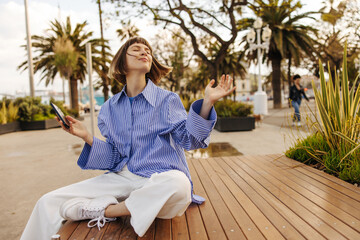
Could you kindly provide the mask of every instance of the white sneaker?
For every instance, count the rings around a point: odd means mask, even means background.
[[[299,127],[302,126],[301,122],[299,122],[301,121],[297,122],[297,126]]]
[[[93,199],[81,198],[77,198],[71,199],[62,204],[60,208],[60,214],[64,219],[69,220],[76,221],[80,220],[91,219],[88,223],[88,227],[98,226],[98,230],[99,229],[104,226],[106,222],[114,221],[117,218],[107,218],[104,216],[105,210],[109,205],[113,204],[117,204],[118,202],[115,197],[111,196],[104,196]]]

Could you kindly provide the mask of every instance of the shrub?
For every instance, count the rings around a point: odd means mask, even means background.
[[[297,142],[294,147],[290,148],[286,153],[286,155],[297,160],[302,161],[307,158],[311,162],[316,161],[320,163],[325,167],[327,172],[331,173],[346,181],[353,183],[360,183],[360,107],[360,88],[356,88],[358,77],[354,81],[353,87],[349,90],[347,70],[346,46],[345,44],[341,79],[337,73],[334,80],[329,74],[329,80],[325,82],[324,71],[321,61],[319,61],[320,71],[320,88],[318,91],[313,84],[316,106],[319,114],[313,113],[315,121],[310,123],[313,134],[306,138]]]
[[[4,98],[1,104],[0,105],[0,124],[4,124],[16,121],[18,118],[18,107],[14,105],[14,103],[10,100]]]
[[[224,99],[224,100],[216,102],[214,107],[217,113],[218,117],[245,117],[251,115],[253,106],[245,103],[237,102],[228,99]]]
[[[19,113],[18,111],[19,120],[28,122],[31,121],[38,121],[48,119],[56,117],[55,116],[52,111],[51,106],[42,104],[41,101],[41,97],[28,97],[30,96],[22,98],[17,98],[14,103],[16,105],[19,107]]]

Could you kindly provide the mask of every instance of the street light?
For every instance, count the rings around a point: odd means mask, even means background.
[[[247,40],[249,44],[249,51],[253,51],[257,50],[258,67],[259,71],[258,78],[258,90],[255,94],[254,99],[254,114],[261,114],[266,115],[268,114],[267,103],[267,97],[266,92],[262,91],[261,74],[261,63],[262,51],[260,50],[265,50],[267,54],[269,48],[271,36],[271,29],[267,26],[264,28],[262,28],[263,23],[261,18],[257,18],[252,26],[254,26],[247,35]],[[262,34],[261,38],[261,30],[263,29]],[[255,37],[257,41],[255,44]],[[261,40],[263,41],[261,44]]]

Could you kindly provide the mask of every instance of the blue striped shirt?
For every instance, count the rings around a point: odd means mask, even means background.
[[[78,165],[83,169],[97,169],[115,172],[120,171],[126,164],[130,172],[143,177],[149,177],[155,172],[159,173],[171,170],[179,170],[185,173],[191,183],[191,179],[185,156],[184,149],[189,150],[208,147],[210,139],[210,133],[215,124],[217,116],[213,107],[210,111],[208,121],[199,115],[203,100],[197,100],[192,104],[188,116],[178,95],[158,87],[149,79],[147,85],[141,93],[134,98],[131,105],[124,86],[122,91],[105,102],[100,111],[98,118],[98,126],[102,134],[106,139],[105,143],[94,136],[92,147],[86,143],[78,160]],[[192,202],[201,203],[204,199],[193,194]]]

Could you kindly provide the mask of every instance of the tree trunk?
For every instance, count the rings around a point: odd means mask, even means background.
[[[291,81],[291,55],[289,55],[288,60],[289,61],[288,64],[288,69],[287,76],[288,74],[287,78],[288,76],[288,102],[289,100],[290,95]],[[291,107],[290,104],[289,102],[289,107]]]
[[[101,71],[102,73],[100,77],[101,77],[102,81],[104,98],[104,102],[108,100],[109,96],[108,91],[109,93],[109,79],[107,75],[107,70],[105,67],[106,62],[105,59],[105,50],[103,32],[102,18],[101,1],[99,0],[96,2],[98,3],[99,15],[100,26],[101,34],[101,57],[103,66],[101,66]]]
[[[273,105],[275,109],[278,109],[282,107],[281,104],[281,78],[280,80],[281,74],[281,55],[279,54],[274,54],[273,58],[271,59],[272,65],[272,80],[273,100]]]
[[[79,111],[78,94],[77,80],[70,78],[71,92],[71,101],[72,109]]]
[[[215,81],[214,87],[215,85],[216,87],[218,80],[218,65],[217,67],[214,63],[213,65],[208,65],[210,69],[210,75],[211,73],[210,80],[214,79]]]

